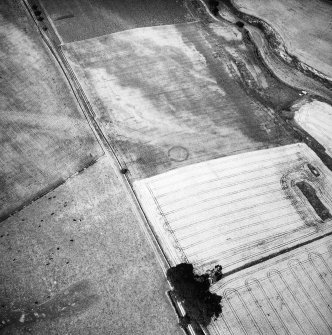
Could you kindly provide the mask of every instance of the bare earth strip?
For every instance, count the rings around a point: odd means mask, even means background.
[[[194,19],[185,6],[184,0],[154,0],[153,3],[148,0],[132,1],[134,0],[114,0],[110,1],[104,0],[94,0],[92,4],[90,0],[57,0],[56,2],[52,0],[41,0],[42,5],[48,13],[57,31],[61,36],[65,43],[103,35],[139,27],[181,23],[194,21]]]
[[[46,48],[43,44],[35,28],[26,15],[20,3],[16,1],[2,1],[0,7],[1,14],[0,23],[0,50],[7,51],[0,53],[0,181],[0,219],[5,217],[15,210],[58,185],[74,173],[93,163],[103,152],[76,101],[65,78]]]
[[[303,180],[316,190],[317,195],[332,214],[332,173],[305,144],[293,144],[287,146],[263,150],[221,158],[185,167],[135,182],[134,187],[150,222],[171,263],[176,264],[184,261],[193,263],[196,269],[203,272],[218,264],[222,265],[224,273],[233,272],[300,244],[305,243],[332,231],[331,219],[322,221],[295,184]],[[313,166],[317,170],[315,176]]]
[[[85,335],[94,334],[103,335],[116,334],[127,335],[140,334],[153,335],[157,334],[174,335],[182,335],[174,312],[165,293],[169,288],[155,255],[145,237],[138,222],[139,218],[134,213],[121,179],[117,175],[107,156],[103,156],[95,164],[13,216],[1,223],[0,230],[0,333],[4,335],[22,335],[27,333],[37,335],[55,335],[62,334]]]
[[[327,335],[332,333],[332,296],[331,292],[332,274],[332,238],[329,236],[319,241],[277,257],[228,277],[214,286],[213,291],[223,296],[223,313],[217,320],[212,322],[208,328],[211,335],[219,335],[260,334],[269,335],[284,334],[301,335],[322,334]]]
[[[171,169],[191,163],[240,152],[285,144],[293,141],[275,121],[268,110],[247,95],[228,70],[227,60],[221,53],[216,57],[200,25],[193,23],[189,24],[140,28],[88,40],[70,43],[63,46],[64,51],[97,115],[97,120],[115,147],[120,158],[129,169],[132,178],[142,178],[164,172]]]
[[[242,0],[233,0],[233,2],[239,10],[262,19],[271,25],[281,36],[289,53],[298,57],[299,60],[324,74],[331,79],[332,77],[332,25],[331,21],[332,13],[332,6],[329,1],[319,0],[296,0],[292,1],[286,0],[277,1],[271,0],[254,0],[250,1]]]

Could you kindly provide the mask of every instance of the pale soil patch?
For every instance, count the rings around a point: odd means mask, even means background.
[[[325,147],[327,153],[332,157],[332,106],[326,103],[315,100],[302,105],[295,113],[294,119],[299,126],[300,126],[321,144]]]
[[[213,287],[212,291],[222,296],[223,311],[221,316],[208,327],[211,335],[264,334],[268,335],[277,334],[332,334],[332,299],[331,290],[332,274],[331,270],[332,264],[332,240],[330,236],[318,241],[267,261],[223,279]]]
[[[332,26],[331,22],[332,12],[332,7],[329,1],[315,0],[283,0],[279,1],[269,0],[265,1],[257,0],[250,1],[244,0],[233,0],[233,2],[239,10],[262,19],[271,25],[281,36],[289,53],[297,57],[301,61],[324,74],[332,80]]]
[[[3,222],[0,227],[0,333],[8,335],[28,334],[41,335],[76,334],[83,335],[96,334],[104,335],[115,334],[128,335],[139,334],[154,335],[158,334],[181,335],[182,331],[177,325],[177,318],[165,294],[169,288],[154,253],[142,231],[124,188],[122,179],[118,177],[108,159],[104,156],[95,164],[45,196]],[[2,320],[9,324],[5,328]]]
[[[227,68],[229,60],[223,51],[216,52],[199,24],[187,24],[183,25],[141,28],[83,41],[66,44],[63,49],[97,115],[97,120],[116,149],[120,159],[128,166],[132,178],[139,178],[153,175],[182,165],[243,151],[289,143],[292,141],[264,107],[248,96]],[[173,147],[182,147],[186,153],[181,155],[180,160],[172,157]]]
[[[21,6],[21,2],[13,1],[2,1],[0,7],[0,119],[0,218],[5,217],[14,210],[27,203],[40,194],[57,185],[74,173],[95,161],[103,153],[73,95],[60,69],[55,65],[55,61],[42,43],[40,37]]]
[[[208,26],[213,30],[214,33],[228,41],[242,41],[242,35],[236,27],[231,25],[222,24],[222,22],[217,22],[219,23],[213,23]]]
[[[303,242],[311,240],[332,230],[330,218],[323,222],[296,185],[296,182],[306,181],[316,190],[317,195],[332,214],[332,173],[305,144],[295,144],[287,146],[251,152],[213,160],[181,168],[146,179],[134,182],[134,188],[147,216],[171,263],[176,264],[185,261],[192,263],[199,271],[204,271],[218,264],[222,265],[224,274]],[[312,166],[319,172],[315,176]]]

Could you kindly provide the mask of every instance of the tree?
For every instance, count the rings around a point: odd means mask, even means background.
[[[187,315],[186,322],[194,320],[204,326],[209,325],[213,317],[218,317],[222,311],[220,303],[221,303],[221,297],[209,291],[210,283],[208,274],[200,275],[193,274],[193,264],[182,263],[174,267],[171,267],[167,272],[167,277],[174,289],[173,290],[175,296],[182,303]]]

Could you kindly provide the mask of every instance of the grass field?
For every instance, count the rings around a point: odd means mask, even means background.
[[[176,264],[186,261],[191,263],[200,271],[204,272],[218,264],[222,265],[224,274],[234,271],[294,246],[311,240],[330,232],[332,228],[332,222],[330,218],[323,222],[295,184],[303,180],[314,187],[318,196],[332,214],[331,180],[332,173],[305,144],[293,144],[287,146],[246,153],[217,159],[181,168],[146,179],[134,182],[134,187],[151,224],[171,263]],[[312,165],[318,172],[315,176],[311,170]]]
[[[63,46],[64,51],[91,103],[97,116],[98,121],[114,146],[120,158],[128,168],[133,178],[139,178],[149,176],[184,165],[230,154],[288,143],[292,141],[265,108],[250,97],[229,71],[230,62],[222,48],[216,53],[199,23],[145,28],[140,28],[88,40],[70,43]]]
[[[0,5],[0,49],[4,51],[0,53],[0,191],[0,219],[6,217],[13,211],[56,186],[75,172],[82,169],[93,162],[103,153],[73,95],[61,71],[42,42],[36,30],[19,1],[2,1]]]
[[[70,334],[77,335],[85,335],[98,334],[103,335],[116,334],[127,335],[140,334],[153,335],[157,334],[174,335],[182,335],[181,329],[177,325],[177,319],[165,293],[169,287],[154,253],[141,229],[123,185],[123,181],[118,177],[108,159],[105,155],[83,172],[71,178],[64,184],[6,220],[0,225],[0,333],[4,335],[21,335],[25,334],[44,335]]]
[[[223,314],[208,327],[211,335],[264,334],[268,335],[277,334],[332,334],[332,304],[331,285],[332,277],[331,266],[332,239],[330,236],[323,239],[267,261],[230,276],[214,286],[213,291],[223,296]]]
[[[104,0],[96,0],[92,3],[88,0],[63,0],[55,2],[51,0],[41,0],[41,2],[48,13],[56,28],[65,43],[112,33],[119,31],[140,27],[180,23],[193,21],[194,19],[184,5],[184,0],[158,0],[153,2],[146,0],[135,1],[129,0],[114,0],[110,1]]]
[[[280,34],[283,39],[288,52],[297,57],[301,61],[324,74],[331,79],[332,77],[332,26],[331,22],[332,12],[332,6],[329,1],[319,0],[297,0],[291,1],[287,0],[277,1],[270,0],[266,1],[256,0],[251,1],[239,0],[233,0],[234,5],[241,11],[263,19],[268,23]]]

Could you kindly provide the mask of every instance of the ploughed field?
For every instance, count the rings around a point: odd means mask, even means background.
[[[92,39],[70,43],[63,46],[63,50],[78,78],[96,114],[96,119],[108,137],[123,165],[128,167],[132,178],[141,178],[161,173],[174,168],[196,162],[240,152],[287,144],[293,141],[266,108],[249,95],[238,81],[239,70],[234,68],[230,59],[221,47],[217,51],[200,23],[142,28],[117,33]],[[231,40],[229,46],[235,43]]]
[[[331,232],[332,196],[332,174],[311,149],[301,143],[225,157],[184,167],[135,182],[134,187],[145,212],[171,264],[186,262],[192,263],[197,270],[204,272],[218,264],[222,265],[224,275],[276,255],[282,251],[323,236]]]
[[[93,3],[88,0],[60,0],[56,1],[50,0],[41,0],[42,4],[48,13],[58,32],[62,37],[64,42],[68,42],[80,40],[134,28],[140,27],[173,24],[194,21],[193,17],[187,9],[183,0],[156,0],[152,2],[148,0],[142,0],[138,1],[130,0],[94,0]]]
[[[222,296],[223,307],[222,314],[217,320],[213,320],[208,329],[211,335],[269,334],[322,334],[327,335],[332,333],[332,310],[331,305],[332,297],[331,290],[332,274],[331,270],[332,264],[331,252],[332,248],[332,238],[329,236],[259,264],[225,278],[212,287],[212,291]]]
[[[55,187],[71,175],[95,161],[103,153],[73,95],[67,82],[60,69],[42,42],[35,28],[21,6],[17,1],[2,1],[0,5],[0,50],[7,51],[0,53],[0,200],[0,220],[40,195]]]

